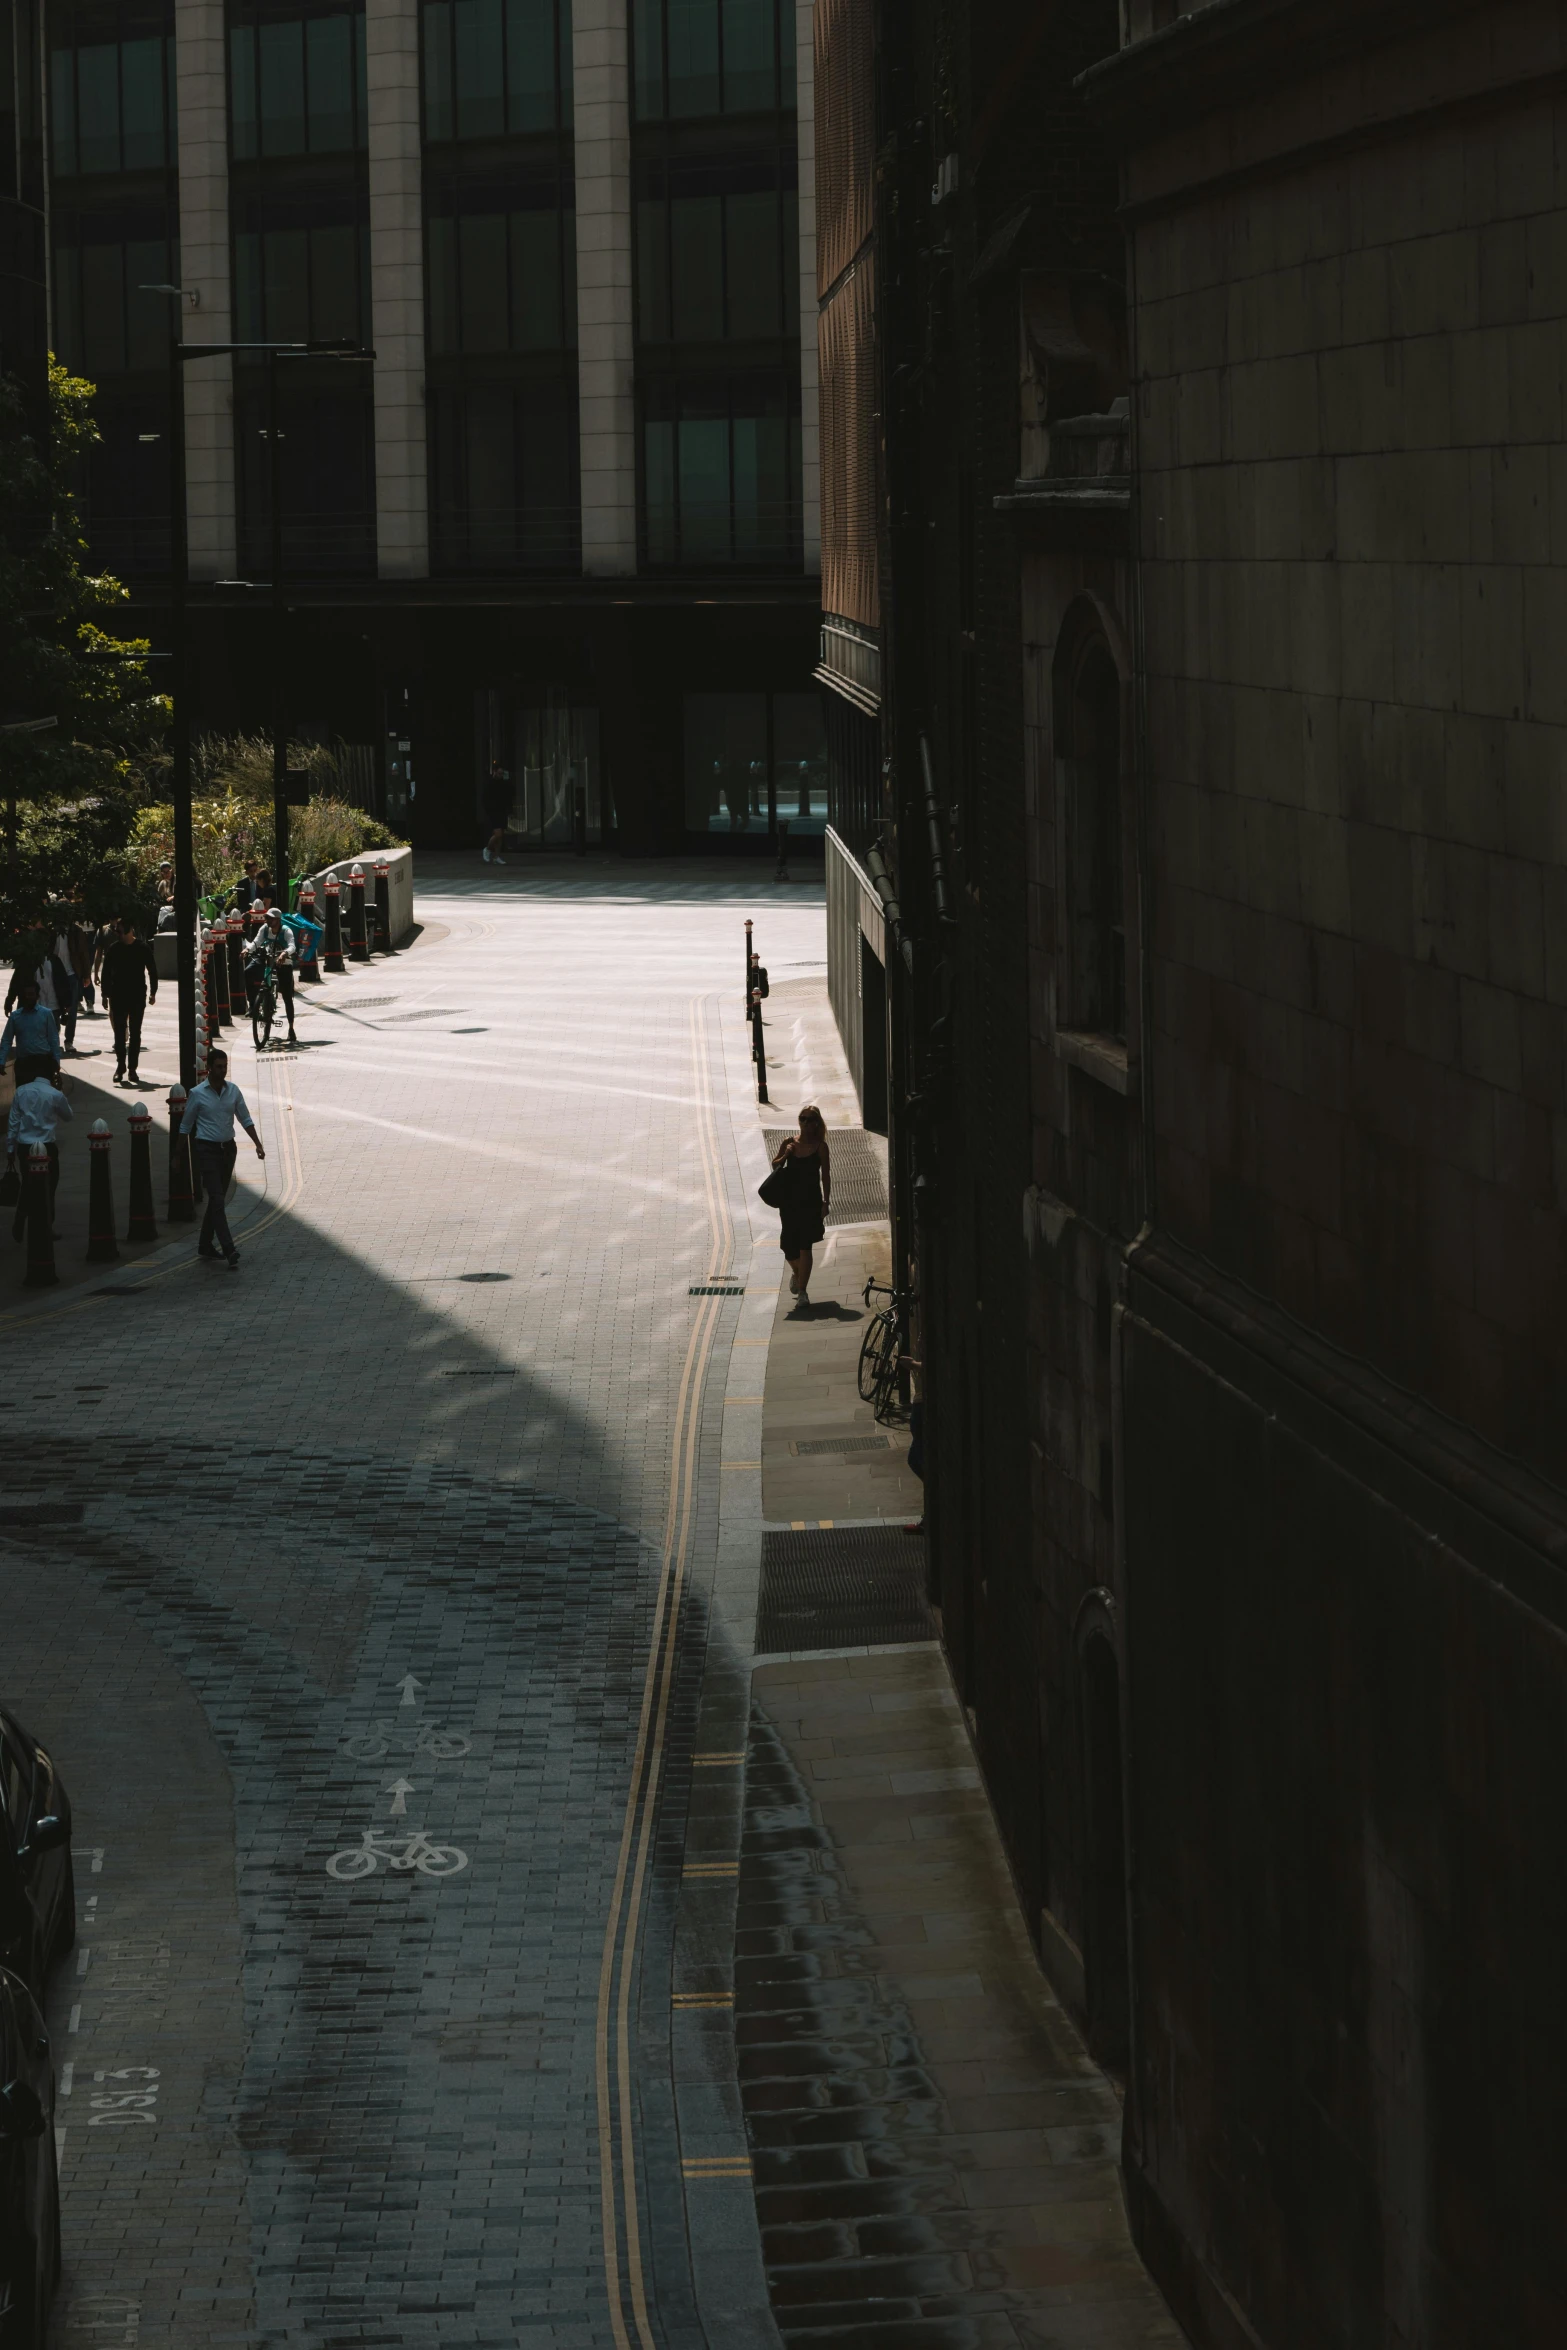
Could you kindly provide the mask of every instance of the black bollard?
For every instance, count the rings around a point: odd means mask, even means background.
[[[58,1281],[53,1248],[51,1163],[46,1146],[34,1143],[29,1153],[23,1175],[26,1203],[26,1267],[23,1286],[38,1287],[55,1285]]]
[[[362,866],[356,862],[351,869],[349,880],[350,899],[349,942],[349,958],[358,962],[370,959],[366,922],[365,882]]]
[[[203,935],[203,983],[205,995],[209,1041],[216,1040],[227,1023],[219,1003],[211,930],[204,930]]]
[[[337,874],[329,874],[325,886],[325,942],[324,965],[327,972],[341,975],[345,969],[342,947],[341,920],[341,883]]]
[[[387,954],[391,953],[389,879],[389,867],[383,857],[377,863],[375,874],[375,908],[374,941],[375,951]]]
[[[237,1015],[230,998],[226,922],[215,921],[212,927],[212,970],[218,1016],[224,1025],[232,1024]]]
[[[87,1263],[114,1262],[120,1255],[115,1235],[110,1166],[111,1135],[105,1120],[95,1120],[89,1131],[89,1194]]]
[[[170,1222],[188,1222],[196,1219],[189,1140],[181,1131],[181,1123],[187,1104],[188,1097],[184,1088],[177,1085],[169,1092],[168,1103],[170,1122],[168,1200],[167,1215]]]
[[[745,987],[743,1000],[746,1018],[750,1019],[752,1006],[752,981],[751,974],[754,957],[752,933],[753,929],[752,921],[747,919],[745,923]]]
[[[228,914],[225,926],[229,997],[236,1019],[240,1016],[240,1008],[246,1004],[246,990],[243,957],[244,949],[244,918],[237,908]]]
[[[766,1071],[765,1044],[762,1017],[760,992],[754,992],[752,998],[751,1012],[752,1028],[752,1049],[757,1075],[757,1099],[760,1104],[769,1105]]]
[[[157,1239],[150,1149],[151,1115],[144,1102],[137,1102],[129,1117],[130,1153],[128,1241],[147,1241]]]

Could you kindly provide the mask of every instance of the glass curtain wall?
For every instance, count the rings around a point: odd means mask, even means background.
[[[146,283],[172,282],[178,265],[172,0],[166,5],[106,5],[104,0],[56,0],[48,15],[55,349],[65,366],[94,382],[100,443],[90,456],[79,492],[92,561],[118,574],[156,573],[169,563],[167,409],[168,298],[138,291]]]
[[[769,836],[778,824],[787,824],[792,837],[822,835],[827,819],[827,759],[821,694],[813,690],[788,693],[700,693],[686,695],[684,712],[686,819],[688,833]]]
[[[601,845],[613,820],[602,775],[597,708],[574,698],[565,686],[529,689],[481,691],[476,698],[476,824],[489,830],[488,799],[492,781],[504,780],[511,793],[510,813],[504,828],[512,847],[572,848],[580,816],[586,845]]]
[[[575,569],[580,561],[577,436],[575,219],[569,0],[425,0],[422,26],[432,545],[434,568],[450,573]]]
[[[640,419],[642,560],[650,569],[779,568],[801,559],[797,184],[793,28],[791,0],[632,0],[637,378]]]
[[[301,0],[230,0],[228,24],[234,315],[235,339],[336,340],[370,345],[369,258],[364,19],[362,6],[301,6]],[[290,575],[371,573],[376,563],[372,370],[323,360],[284,361],[279,378],[285,567]],[[241,566],[249,576],[270,575],[270,509],[266,366],[243,358],[235,366],[236,476]]]

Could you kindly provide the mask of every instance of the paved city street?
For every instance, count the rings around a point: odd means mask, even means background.
[[[80,1943],[53,1982],[66,2267],[58,2344],[401,2344],[691,2350],[775,2343],[732,2035],[712,2030],[731,1998],[762,1495],[760,1393],[781,1279],[776,1220],[753,1201],[765,1160],[738,997],[746,911],[776,980],[821,976],[820,892],[686,870],[551,866],[491,875],[451,858],[420,871],[417,936],[407,950],[313,991],[293,1055],[234,1040],[236,1070],[269,1149],[263,1170],[242,1147],[238,1274],[195,1262],[189,1227],[145,1258],[39,1303],[12,1257],[3,1319],[9,1446],[0,1521],[6,1696],[57,1755],[74,1798]],[[772,1122],[792,1119],[803,1062],[778,1021]],[[1093,2192],[1120,2227],[1113,2174],[1096,2141]],[[144,1067],[166,1076],[157,1030]]]

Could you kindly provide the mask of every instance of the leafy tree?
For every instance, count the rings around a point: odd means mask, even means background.
[[[0,953],[21,963],[34,955],[65,904],[79,904],[98,921],[133,906],[146,918],[144,889],[125,850],[136,810],[166,763],[160,748],[169,710],[145,663],[148,642],[119,637],[109,625],[128,597],[117,579],[91,575],[71,483],[98,434],[91,410],[93,387],[51,360],[49,374],[50,444],[43,450],[31,433],[16,385],[0,377],[0,727]],[[40,717],[56,721],[45,731],[22,730]]]

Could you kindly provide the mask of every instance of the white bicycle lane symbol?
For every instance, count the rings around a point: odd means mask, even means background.
[[[460,1733],[443,1731],[433,1724],[414,1731],[395,1724],[375,1726],[344,1741],[344,1751],[355,1760],[379,1760],[387,1754],[395,1740],[406,1752],[416,1755],[423,1754],[436,1759],[457,1759],[471,1752],[471,1739]]]
[[[326,1864],[327,1873],[340,1881],[354,1881],[375,1873],[384,1860],[394,1872],[415,1870],[436,1877],[455,1875],[468,1866],[469,1856],[457,1847],[430,1843],[423,1828],[401,1837],[366,1828],[359,1845],[338,1851]]]

